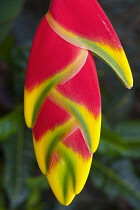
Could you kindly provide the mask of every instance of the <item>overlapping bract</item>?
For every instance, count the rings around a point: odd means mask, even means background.
[[[111,66],[121,80],[122,80],[126,87],[130,88],[133,84],[131,72],[128,62],[119,40],[109,20],[97,1],[98,0],[85,0],[87,1],[82,0],[78,1],[74,0],[68,1],[70,0],[52,0],[49,11],[46,16],[47,19],[50,25],[53,29],[57,33],[65,40],[75,45],[92,51],[109,65]]]
[[[73,200],[74,196],[81,191],[86,181],[90,169],[92,158],[92,154],[96,151],[99,142],[101,119],[101,105],[100,94],[95,64],[92,55],[88,50],[92,51],[110,65],[128,88],[132,87],[132,75],[124,52],[116,34],[105,14],[96,0],[79,1],[75,0],[52,0],[49,11],[40,24],[33,42],[27,69],[24,98],[25,96],[25,119],[28,127],[33,128],[33,134],[34,146],[37,160],[42,173],[46,175],[52,189],[58,200],[64,205],[68,205]]]
[[[97,148],[100,134],[101,110],[100,94],[98,82],[95,65],[91,54],[86,50],[70,44],[57,35],[51,28],[47,22],[46,17],[44,17],[40,24],[34,40],[28,65],[25,87],[25,117],[27,125],[33,129],[33,135],[35,151],[38,163],[43,174],[47,176],[49,182],[56,196],[61,203],[67,205],[71,202],[75,195],[81,191],[86,180],[91,166],[92,154]]]

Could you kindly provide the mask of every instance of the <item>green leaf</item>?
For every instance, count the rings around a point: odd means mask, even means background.
[[[6,207],[5,203],[6,204],[4,196],[2,192],[0,192],[0,210],[6,210],[5,205]]]
[[[3,144],[5,159],[6,162],[5,165],[4,187],[9,199],[9,203],[10,207],[8,207],[13,209],[19,206],[27,197],[29,192],[26,185],[26,178],[32,175],[32,168],[35,160],[32,143],[31,138],[32,140],[30,133],[26,132],[25,133],[24,125],[23,121],[19,126],[17,134],[11,137],[8,141],[4,141]]]
[[[140,158],[140,133],[139,129],[140,127],[140,122],[135,122],[137,123],[131,122],[122,123],[119,125],[114,129],[110,128],[105,121],[103,121],[102,126],[101,135],[101,139],[99,147],[98,152],[102,154],[116,157],[122,155],[120,156],[135,158]]]
[[[133,91],[131,90],[127,91],[124,94],[123,90],[122,93],[118,91],[115,96],[112,97],[114,97],[112,101],[109,101],[110,105],[109,104],[108,109],[106,113],[107,114],[105,114],[108,119],[108,120],[115,121],[123,118],[128,112],[132,106],[133,102],[133,93],[132,95]]]
[[[102,88],[103,107],[103,111],[106,118],[112,123],[116,124],[116,121],[119,121],[126,118],[126,116],[132,107],[134,99],[133,90],[134,89],[127,91],[129,90],[124,90],[120,85],[119,88],[117,83],[117,85],[113,84],[110,85],[114,86],[113,85],[115,86],[111,88],[116,90],[115,92],[110,90],[110,91],[105,87]]]
[[[0,43],[4,40],[12,26],[12,24],[15,19],[20,12],[24,1],[22,0],[0,0],[0,26],[1,30],[0,37]]]
[[[28,178],[26,184],[27,182],[27,187],[31,190],[35,190],[36,189],[40,190],[41,189],[48,189],[49,187],[46,176],[42,175],[36,177],[32,177]]]
[[[32,209],[36,210],[40,210],[43,209],[43,206],[40,202],[41,198],[41,194],[40,191],[38,191],[37,189],[35,190],[31,193],[29,195],[28,200],[27,200],[25,209],[28,210],[32,210]]]
[[[99,188],[100,188],[108,195],[110,199],[117,197],[117,196],[122,197],[128,201],[133,206],[138,208],[140,204],[140,181],[136,175],[135,174],[132,166],[130,161],[128,160],[123,160],[121,159],[111,164],[110,163],[106,161],[106,163],[100,162],[98,160],[94,159],[93,161],[93,165],[91,173],[92,178],[92,182]]]
[[[24,83],[25,79],[25,70],[27,65],[27,61],[29,54],[30,46],[29,44],[25,44],[19,47],[15,47],[13,50],[12,56],[14,71],[12,75],[13,77],[13,85],[14,93],[16,94],[16,98],[18,98],[18,100],[24,99],[23,98]]]
[[[26,205],[26,210],[33,210],[31,209],[41,210],[43,207],[43,202],[41,205],[41,194],[42,190],[47,190],[49,187],[46,176],[42,175],[36,177],[32,177],[28,178],[26,183],[28,188],[30,191],[30,193],[27,200]]]
[[[122,136],[122,138],[123,138],[130,143],[132,143],[133,140],[134,144],[136,142],[140,142],[140,121],[136,120],[138,121],[134,120],[136,121],[126,121],[119,123],[116,127],[116,129],[115,129],[118,134]]]
[[[4,117],[0,118],[0,141],[4,140],[11,136],[13,134],[17,132],[18,131],[18,127],[21,122],[23,119],[23,108],[22,106],[18,106],[14,111],[9,114],[5,115]]]
[[[13,60],[12,59],[12,52],[14,45],[15,44],[14,39],[13,37],[9,35],[10,36],[7,36],[5,40],[4,40],[0,46],[0,57],[10,66]]]

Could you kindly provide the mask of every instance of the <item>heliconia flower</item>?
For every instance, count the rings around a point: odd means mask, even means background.
[[[35,152],[38,164],[42,173],[46,176],[51,187],[55,195],[61,204],[65,205],[69,205],[73,199],[82,189],[88,176],[92,161],[92,157],[98,146],[100,136],[101,118],[101,103],[99,85],[94,61],[90,51],[92,51],[112,67],[118,76],[129,89],[133,82],[130,68],[127,59],[117,36],[111,24],[105,14],[96,0],[81,0],[80,2],[76,0],[52,0],[48,13],[42,20],[37,31],[33,42],[28,64],[25,84],[24,99],[24,106],[25,118],[27,126],[33,130],[33,139]]]

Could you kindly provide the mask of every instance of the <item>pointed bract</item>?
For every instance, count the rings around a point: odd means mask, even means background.
[[[76,120],[69,115],[63,110],[48,99],[47,99],[44,104],[33,129],[34,145],[36,157],[40,168],[42,173],[46,175],[52,189],[59,202],[65,205],[69,205],[75,196],[77,194],[81,191],[86,181],[90,169],[92,158],[92,154],[89,150],[84,139],[82,134],[77,125]],[[46,116],[48,119],[47,121]]]
[[[127,88],[131,88],[133,85],[133,81],[131,71],[126,56],[119,40],[109,20],[99,4],[96,0],[85,0],[87,1],[81,0],[80,2],[76,0],[52,0],[49,11],[46,16],[48,22],[55,32],[59,34],[62,38],[71,43],[75,45],[92,51],[96,55],[106,62],[115,72],[122,81]]]
[[[95,65],[92,57],[89,53],[86,61],[80,72],[76,73],[78,74],[76,75],[65,83],[50,91],[49,96],[53,102],[57,104],[69,113],[76,119],[78,124],[80,127],[87,142],[87,146],[88,146],[91,152],[95,152],[98,146],[100,134],[101,114],[101,104],[100,93],[97,76]]]
[[[97,148],[99,142],[101,121],[101,104],[100,93],[97,76],[95,65],[92,57],[89,52],[87,59],[84,65],[78,73],[67,81],[51,89],[46,100],[41,109],[33,129],[34,145],[37,160],[42,173],[46,175],[53,191],[59,201],[64,205],[68,205],[73,199],[82,189],[85,183],[91,166],[92,154]]]
[[[25,117],[26,123],[28,127],[32,128],[35,122],[40,109],[40,108],[52,87],[54,87],[59,84],[64,82],[75,75],[81,68],[84,64],[88,54],[87,50],[82,49],[70,44],[58,36],[51,28],[48,24],[45,17],[44,17],[40,24],[34,39],[29,59],[26,76],[24,96],[24,107]]]

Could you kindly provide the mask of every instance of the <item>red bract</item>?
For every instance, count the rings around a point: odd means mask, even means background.
[[[131,72],[127,59],[119,40],[109,20],[99,4],[96,0],[79,0],[81,1],[74,0],[68,1],[70,0],[52,0],[49,11],[46,16],[47,19],[50,25],[56,33],[57,33],[65,40],[75,45],[92,51],[96,55],[106,62],[115,72],[121,80],[122,80],[126,87],[131,88],[133,84]]]

